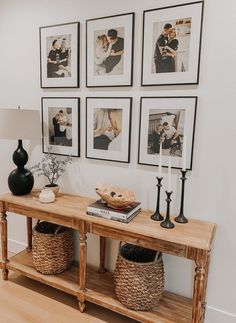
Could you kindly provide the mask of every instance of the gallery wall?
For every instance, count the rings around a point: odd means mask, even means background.
[[[203,29],[200,80],[199,85],[152,87],[141,87],[141,58],[142,10],[189,2],[177,0],[132,0],[119,2],[112,0],[69,0],[34,1],[0,0],[0,34],[1,44],[0,63],[0,107],[15,107],[20,105],[24,108],[40,109],[41,97],[53,96],[81,97],[81,157],[75,159],[60,183],[62,191],[96,197],[94,187],[99,182],[126,187],[135,191],[137,199],[143,202],[143,208],[155,209],[156,195],[155,178],[157,171],[156,167],[137,165],[138,148],[139,100],[140,96],[199,96],[198,106],[193,164],[193,170],[189,174],[187,182],[185,213],[190,218],[196,218],[217,223],[218,227],[212,253],[212,261],[209,275],[207,317],[206,321],[210,323],[235,322],[236,318],[235,305],[236,301],[235,292],[236,288],[235,271],[236,226],[235,215],[235,179],[234,166],[236,162],[235,140],[236,136],[235,123],[236,113],[233,106],[236,102],[235,87],[235,42],[229,42],[234,36],[234,28],[236,1],[206,0]],[[135,21],[134,72],[134,86],[129,88],[102,88],[86,89],[85,84],[85,19],[135,11]],[[131,152],[131,164],[125,164],[85,159],[85,96],[133,96],[133,104]],[[40,89],[39,50],[39,37],[38,30],[40,26],[57,24],[79,20],[81,24],[81,68],[80,73],[81,85],[80,89]],[[188,296],[192,294],[191,286],[194,267],[192,262],[175,257],[165,256],[166,289]],[[14,166],[12,160],[12,153],[16,146],[15,142],[0,141],[1,148],[0,159],[0,193],[8,192],[7,177]],[[9,217],[9,249],[14,252],[24,247],[26,242],[25,219],[12,214]],[[91,235],[88,240],[88,261],[96,265],[99,261],[99,238]],[[173,171],[173,185],[174,191],[173,212],[178,213],[180,192],[179,171]],[[42,157],[40,144],[34,142],[24,144],[29,151],[30,163],[33,164]],[[117,242],[111,240],[108,245],[107,265],[110,269],[114,268],[117,252]],[[43,185],[43,179],[36,179],[37,186]],[[164,197],[160,207],[165,207]],[[166,169],[164,182],[167,183]]]

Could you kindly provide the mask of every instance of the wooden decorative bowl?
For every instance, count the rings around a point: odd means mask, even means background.
[[[96,187],[96,192],[102,199],[102,200],[106,202],[109,207],[116,209],[122,209],[127,208],[131,206],[135,200],[135,198],[134,193],[126,189],[115,187],[100,188]]]

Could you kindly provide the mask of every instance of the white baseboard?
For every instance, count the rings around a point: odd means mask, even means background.
[[[222,310],[209,306],[207,306],[206,310],[205,323],[235,323],[236,321],[236,315],[231,313],[226,312]]]
[[[236,315],[231,313],[226,312],[222,310],[215,308],[211,306],[207,306],[206,311],[205,323],[235,323],[236,321]],[[27,247],[26,243],[23,243],[15,240],[9,239],[8,242],[8,248],[9,252],[16,253],[17,253],[23,250]]]
[[[18,253],[26,248],[27,246],[26,244],[12,239],[8,239],[8,251],[14,253]]]

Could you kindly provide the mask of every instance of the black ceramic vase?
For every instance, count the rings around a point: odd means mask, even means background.
[[[10,173],[8,179],[8,185],[11,192],[15,195],[25,195],[30,193],[33,187],[34,183],[34,178],[31,172],[24,167],[28,160],[28,155],[26,151],[24,149],[22,145],[22,140],[18,140],[18,146],[16,150],[13,154],[13,160],[17,167],[17,168]]]

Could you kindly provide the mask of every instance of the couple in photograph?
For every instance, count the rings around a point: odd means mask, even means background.
[[[52,44],[52,48],[49,52],[47,60],[47,77],[49,78],[62,77],[67,77],[71,76],[71,72],[69,66],[69,50],[67,47],[65,38],[63,38],[60,44],[57,38],[53,40]]]
[[[122,71],[120,71],[119,64],[121,60],[122,56],[124,52],[124,39],[118,36],[118,31],[113,29],[108,30],[107,35],[103,34],[98,36],[96,41],[95,56],[95,73],[98,75],[102,75],[107,74],[113,72],[113,74],[121,74]]]
[[[177,38],[176,37],[176,29],[172,27],[171,23],[166,23],[161,34],[158,38],[155,45],[154,60],[156,73],[166,73],[175,72],[176,70],[175,63],[175,59],[179,44],[179,42]]]
[[[169,125],[168,122],[164,122],[163,124],[159,124],[156,128],[153,133],[153,141],[152,152],[155,153],[159,154],[160,150],[160,145],[162,142],[162,148],[165,149],[169,149],[170,151],[170,155],[172,155],[174,151],[178,148],[179,149],[181,149],[180,135],[178,131],[173,125]]]
[[[51,142],[55,145],[66,146],[72,147],[72,109],[70,108],[66,108],[66,112],[64,114],[63,110],[59,110],[59,112],[54,116],[52,121],[53,125],[53,130],[54,132],[51,138]]]
[[[94,137],[93,148],[103,150],[121,150],[121,142],[122,120],[122,109],[96,109],[94,116]]]

